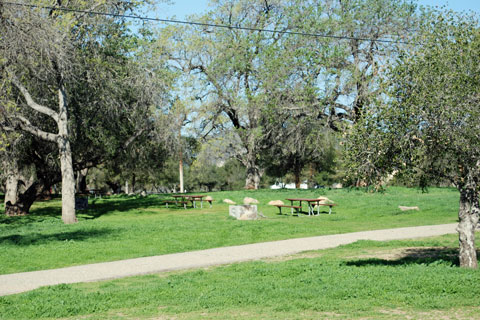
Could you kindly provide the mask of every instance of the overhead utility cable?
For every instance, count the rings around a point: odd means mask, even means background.
[[[71,12],[95,15],[138,20],[180,24],[193,25],[216,28],[220,28],[241,30],[262,32],[280,34],[287,34],[305,36],[324,38],[330,38],[342,40],[348,40],[367,41],[383,43],[400,44],[410,44],[409,42],[403,41],[384,39],[376,39],[347,36],[340,36],[324,34],[291,31],[287,31],[267,29],[256,28],[236,26],[217,24],[197,22],[168,19],[155,18],[121,14],[106,13],[95,11],[91,11],[61,7],[43,6],[11,2],[3,2],[3,4],[15,6],[19,6],[33,8],[60,11]]]

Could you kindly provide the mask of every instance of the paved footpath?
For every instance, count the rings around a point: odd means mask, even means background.
[[[29,291],[43,286],[67,283],[73,283],[97,281],[139,275],[205,267],[209,266],[227,264],[293,254],[305,251],[331,248],[361,240],[372,240],[383,241],[435,236],[456,233],[457,224],[447,224],[445,225],[423,226],[360,232],[303,238],[218,248],[189,252],[100,263],[55,269],[12,274],[0,275],[0,296]]]

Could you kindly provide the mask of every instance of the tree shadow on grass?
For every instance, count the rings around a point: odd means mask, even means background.
[[[151,196],[149,197],[117,197],[98,199],[88,199],[88,209],[76,211],[78,219],[81,220],[95,219],[112,212],[124,212],[137,209],[156,208],[165,207],[164,198]],[[40,207],[36,207],[32,209],[30,214],[25,216],[9,217],[0,214],[0,225],[25,225],[31,223],[40,222],[51,219],[61,220],[61,203],[56,203],[49,206],[48,201],[44,201],[45,205]],[[168,209],[178,209],[174,207]],[[180,208],[184,211],[183,207]]]
[[[459,266],[459,262],[458,255],[459,249],[453,248],[440,247],[436,248],[406,248],[398,257],[385,259],[377,258],[371,258],[349,261],[345,263],[348,266],[354,266],[358,267],[369,266],[394,266],[418,264],[430,264],[442,262],[457,266]],[[478,251],[477,256],[479,255],[480,251]]]
[[[36,245],[47,244],[53,242],[77,241],[81,241],[95,237],[102,237],[105,235],[113,232],[114,231],[106,227],[101,229],[89,230],[82,230],[67,232],[61,232],[49,234],[34,233],[21,235],[16,234],[5,236],[0,237],[0,245],[23,246]]]
[[[155,197],[151,196],[142,198],[138,197],[134,198],[111,198],[107,201],[93,200],[89,200],[89,208],[83,211],[84,214],[90,216],[90,219],[94,219],[106,214],[113,212],[124,212],[133,210],[137,209],[160,208],[165,208],[165,198],[159,197]],[[181,207],[169,206],[168,210],[173,210],[180,209],[185,210],[182,205]]]

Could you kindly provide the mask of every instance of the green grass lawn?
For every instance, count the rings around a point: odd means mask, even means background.
[[[165,208],[161,203],[162,196],[150,196],[145,198],[125,197],[115,197],[95,201],[94,205],[88,211],[78,213],[79,223],[65,226],[60,219],[60,199],[36,203],[30,216],[9,218],[4,216],[0,217],[0,273],[4,274],[139,257],[274,240],[408,226],[453,223],[457,221],[458,201],[458,191],[446,188],[431,188],[428,193],[422,193],[419,189],[390,188],[384,193],[366,193],[361,190],[271,190],[222,192],[211,193],[215,201],[212,209],[206,206],[202,209]],[[267,205],[267,201],[292,197],[317,197],[323,194],[338,203],[332,215],[303,216],[277,215],[278,209]],[[240,204],[246,195],[260,200],[259,210],[268,218],[255,221],[238,221],[228,216],[228,206],[220,201],[228,197]],[[420,206],[420,211],[400,212],[397,205]]]
[[[46,287],[31,292],[0,298],[0,314],[2,319],[36,319],[53,318],[76,319],[237,319],[465,319],[480,319],[480,271],[457,268],[457,237],[453,235],[415,240],[385,242],[361,241],[334,249],[303,253],[294,256],[191,271],[128,278],[102,282]]]

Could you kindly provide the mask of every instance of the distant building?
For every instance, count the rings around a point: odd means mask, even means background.
[[[278,183],[278,182],[273,185],[270,186],[270,189],[296,189],[295,183],[287,183],[289,184],[282,183]],[[308,185],[305,183],[301,183],[299,189],[308,189]]]

